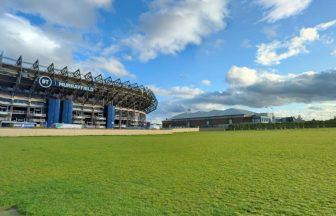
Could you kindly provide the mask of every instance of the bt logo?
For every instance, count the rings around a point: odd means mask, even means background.
[[[46,76],[41,76],[39,79],[39,85],[44,88],[48,88],[51,87],[52,83],[52,79],[50,77]]]

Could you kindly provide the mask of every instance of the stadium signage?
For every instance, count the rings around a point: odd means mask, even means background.
[[[39,85],[44,88],[48,88],[51,87],[52,83],[52,79],[50,77],[46,76],[41,76],[39,79]]]
[[[58,81],[54,81],[56,87],[60,87],[72,89],[76,90],[85,91],[93,92],[93,87],[85,86],[77,84],[64,82]]]
[[[77,84],[60,81],[56,80],[52,80],[50,77],[46,76],[41,76],[38,81],[40,86],[43,88],[57,87],[58,88],[65,88],[77,90],[84,91],[92,92],[94,91],[93,87]]]

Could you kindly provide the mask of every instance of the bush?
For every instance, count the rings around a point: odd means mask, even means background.
[[[298,122],[278,123],[273,123],[265,124],[261,123],[255,124],[238,124],[230,125],[227,130],[266,130],[287,129],[291,129],[312,128],[331,128],[336,127],[336,119],[331,119],[333,120],[321,121],[317,121],[315,120],[302,122]]]

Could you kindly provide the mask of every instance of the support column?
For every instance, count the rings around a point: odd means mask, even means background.
[[[30,103],[26,110],[26,121],[28,122],[32,121],[33,117],[34,118],[33,114],[30,113]]]
[[[122,109],[120,109],[119,112],[119,129],[121,129],[122,123],[122,112],[123,114]]]
[[[62,101],[62,123],[68,124],[72,124],[73,122],[72,117],[73,119],[73,104],[72,100],[68,99]]]
[[[60,101],[59,99],[49,98],[48,103],[47,121],[47,127],[49,127],[49,128],[55,123],[59,123],[60,111]]]
[[[12,119],[13,111],[13,104],[12,102],[9,108],[8,120],[10,121],[14,120]]]
[[[106,128],[114,128],[115,114],[115,108],[112,104],[108,104],[107,106],[106,104]]]
[[[126,127],[128,128],[130,125],[130,114],[128,109],[127,112],[127,116]]]
[[[96,128],[96,124],[95,117],[94,108],[93,106],[91,114],[91,119],[92,125],[95,129]]]

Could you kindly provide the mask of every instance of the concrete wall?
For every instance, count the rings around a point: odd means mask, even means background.
[[[198,128],[177,128],[170,130],[174,133],[178,133],[193,132],[198,132],[201,130]]]
[[[198,132],[198,129],[190,128],[181,129],[167,130],[125,130],[121,129],[121,130],[115,129],[117,130],[99,129],[27,129],[5,128],[0,128],[0,137],[8,137],[31,136],[84,136],[107,135],[163,135],[176,133],[183,132]]]
[[[201,128],[200,131],[204,132],[219,131],[226,131],[226,128]]]

